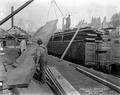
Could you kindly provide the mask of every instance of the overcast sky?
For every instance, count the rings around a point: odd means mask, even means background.
[[[79,20],[83,19],[87,22],[90,22],[93,15],[95,17],[99,17],[99,16],[103,19],[104,16],[107,16],[107,20],[110,20],[110,18],[112,15],[112,14],[120,11],[120,0],[56,0],[57,3],[62,11],[65,17],[66,16],[69,14],[71,14],[72,24],[72,26],[76,26],[74,25],[78,24]],[[29,23],[31,27],[35,28],[34,29],[34,31],[42,25],[44,25],[47,19],[48,10],[50,6],[50,4],[52,0],[34,0],[31,4],[24,9],[16,15],[15,16],[15,24],[21,26],[22,26],[23,23]],[[10,9],[13,4],[15,10],[17,8],[21,5],[27,1],[28,0],[0,0],[0,20],[6,16],[10,13],[11,9]],[[57,8],[55,8],[57,16],[55,15],[54,8],[52,7],[49,15],[48,20],[56,19],[57,18],[59,19],[58,26],[59,28],[62,24],[62,21],[61,23],[62,17],[60,13]],[[11,28],[10,27],[10,21],[1,26],[5,29]]]

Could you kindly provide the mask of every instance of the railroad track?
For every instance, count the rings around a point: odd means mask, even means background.
[[[64,91],[60,85],[57,81],[52,73],[49,68],[46,70],[47,79],[47,83],[48,85],[51,89],[53,93],[53,95],[66,95]],[[0,89],[0,95],[17,95],[16,92],[12,92],[12,88],[11,90],[8,86],[8,88]]]
[[[47,83],[56,95],[65,95],[65,93],[61,86],[60,85],[57,81],[53,74],[52,73],[48,67],[46,71],[47,79]]]
[[[47,81],[48,84],[53,90],[56,95],[81,95],[67,80],[60,74],[62,73],[60,73],[53,67],[49,67],[48,69],[47,67],[46,75],[47,73],[47,77],[48,83]]]
[[[120,78],[120,75],[115,74],[111,74],[114,76]]]
[[[70,66],[74,67],[77,71],[81,72],[93,79],[103,84],[116,91],[119,93],[120,93],[120,86],[111,81],[105,79],[100,77],[100,76],[88,71],[89,70],[86,70],[82,68],[79,67],[81,66],[73,65],[71,64]],[[120,78],[120,77],[119,76],[119,78]]]

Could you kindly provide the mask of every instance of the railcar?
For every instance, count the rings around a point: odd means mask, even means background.
[[[81,65],[88,67],[105,72],[110,73],[115,73],[120,71],[119,69],[120,65],[120,55],[119,51],[120,43],[120,37],[119,35],[115,36],[108,34],[108,30],[107,29],[107,33],[105,29],[103,36],[103,32],[94,28],[88,27],[80,29],[77,35],[71,45],[64,57],[64,59],[75,63]],[[65,32],[59,32],[54,34],[54,35],[51,39],[47,47],[48,47],[48,53],[53,55],[56,56],[61,57],[69,43],[72,38],[74,34],[77,29],[75,27],[74,29],[63,31]],[[113,33],[114,35],[113,31],[110,33]],[[106,32],[107,34],[105,34]],[[115,32],[115,29],[114,30]]]
[[[71,45],[66,54],[64,58],[65,59],[76,63],[82,65],[86,66],[91,67],[95,66],[96,60],[96,53],[95,55],[96,47],[96,41],[101,40],[102,42],[101,32],[94,28],[88,27],[84,27],[86,28],[81,28],[78,33]],[[48,47],[48,53],[59,57],[62,55],[66,48],[72,38],[74,34],[77,29],[78,28],[74,28],[74,29],[64,31],[64,32],[55,33],[53,37],[51,39],[47,47]]]

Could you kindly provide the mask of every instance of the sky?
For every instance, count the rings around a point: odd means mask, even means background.
[[[80,20],[84,20],[89,23],[90,22],[92,17],[101,17],[102,20],[104,16],[106,16],[108,21],[110,20],[111,16],[115,13],[120,11],[120,0],[54,0],[56,1],[58,5],[65,17],[69,14],[71,15],[71,26],[73,27],[78,24],[78,23]],[[30,28],[33,32],[35,31],[40,27],[46,23],[46,21],[53,20],[53,19],[57,19],[59,20],[58,24],[58,28],[61,28],[62,24],[62,19],[63,17],[60,12],[55,5],[54,3],[50,9],[51,1],[53,0],[34,0],[34,1],[20,12],[14,16],[15,21],[15,25],[19,26],[23,28],[27,28],[32,27]],[[10,14],[11,10],[11,6],[14,6],[14,9],[16,9],[23,4],[29,0],[0,0],[0,20],[1,20],[6,16]],[[2,28],[6,30],[10,28],[10,20],[9,20],[1,26]],[[48,11],[50,7],[49,15],[48,16]]]

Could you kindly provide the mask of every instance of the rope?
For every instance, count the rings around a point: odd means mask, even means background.
[[[46,21],[47,23],[48,19],[51,7],[53,6],[56,18],[58,18],[57,15],[57,13],[55,7],[56,6],[62,16],[64,17],[64,15],[60,8],[56,2],[55,0],[52,0],[50,6],[48,10],[47,19]],[[55,4],[55,6],[52,5]]]
[[[64,15],[60,8],[56,2],[55,0],[51,1],[54,3],[60,12],[63,17],[64,17]]]
[[[55,6],[53,6],[54,8],[54,12],[57,19],[58,17],[57,18],[57,13],[55,7]]]
[[[52,1],[48,10],[47,19],[46,21],[47,23],[48,19],[51,7],[52,7],[53,2]]]

